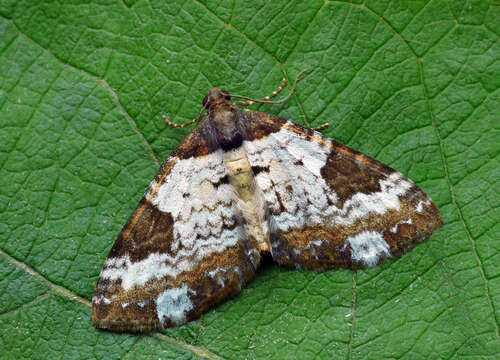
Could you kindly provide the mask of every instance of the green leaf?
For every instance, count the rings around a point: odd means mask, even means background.
[[[204,0],[168,2],[127,1],[25,1],[0,0],[0,300],[0,346],[5,359],[32,358],[126,358],[304,358],[311,359],[418,358],[496,358],[500,350],[499,324],[500,320],[500,168],[497,162],[500,148],[500,7],[496,1],[310,1],[220,1]],[[215,308],[198,321],[159,334],[142,336],[101,332],[92,327],[89,303],[104,260],[117,235],[162,161],[190,130],[165,127],[161,113],[178,123],[196,117],[207,89],[216,86],[253,97],[262,97],[275,90],[284,75],[290,82],[301,69],[308,69],[299,84],[296,95],[285,104],[254,107],[312,126],[330,122],[324,133],[381,160],[412,178],[438,203],[445,225],[427,241],[403,257],[366,271],[303,272],[268,265],[237,297]]]

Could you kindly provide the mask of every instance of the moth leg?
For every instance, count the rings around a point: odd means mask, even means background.
[[[317,131],[325,128],[329,126],[329,123],[325,123],[316,127],[310,128],[313,130]]]
[[[188,126],[196,122],[198,122],[202,119],[205,114],[204,113],[202,109],[202,112],[195,118],[194,119],[183,124],[179,124],[172,122],[168,119],[166,115],[162,115],[162,117],[166,123],[166,124],[175,128],[183,128]]]

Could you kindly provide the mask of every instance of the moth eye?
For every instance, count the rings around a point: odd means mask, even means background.
[[[208,101],[208,96],[205,96],[203,100],[203,106],[207,109],[208,109],[210,105]]]
[[[226,100],[230,100],[231,98],[230,94],[226,91],[223,90],[224,97]]]

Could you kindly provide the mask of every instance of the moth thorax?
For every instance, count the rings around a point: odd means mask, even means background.
[[[212,109],[211,107],[209,122],[210,120],[218,145],[225,151],[232,150],[242,145],[242,133],[238,130],[236,119],[235,120],[236,115],[235,111],[229,106],[224,104],[220,104]]]
[[[229,128],[235,129],[235,114],[232,108],[223,104],[219,104],[221,105],[216,106],[212,112],[211,117],[213,122],[217,128],[226,128],[231,129]]]

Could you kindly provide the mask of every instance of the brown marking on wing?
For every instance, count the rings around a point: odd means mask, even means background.
[[[263,138],[272,133],[278,132],[286,121],[286,120],[277,116],[270,114],[256,111],[242,110],[237,109],[236,116],[237,127],[239,128],[243,135],[244,140],[251,141]]]
[[[174,157],[170,162],[169,166],[167,168],[160,177],[159,181],[158,181],[148,197],[143,202],[141,199],[141,205],[136,211],[135,215],[130,222],[126,228],[121,235],[125,240],[129,236],[132,230],[141,216],[145,208],[149,203],[151,199],[157,191],[161,185],[163,181],[170,171],[175,163],[178,159],[178,157]]]
[[[100,279],[97,285],[95,298],[102,296],[113,299],[109,304],[94,301],[92,307],[92,319],[97,328],[119,332],[148,332],[179,325],[167,319],[162,324],[157,317],[156,300],[161,293],[168,289],[178,288],[186,284],[190,290],[189,297],[194,306],[186,315],[186,322],[195,320],[213,306],[238,294],[242,286],[253,279],[255,270],[246,257],[247,249],[242,242],[222,252],[213,252],[198,262],[194,268],[189,271],[184,271],[176,277],[167,275],[161,278],[153,278],[149,280],[142,286],[135,286],[128,291],[123,290],[120,280],[112,281]],[[210,272],[219,268],[225,268],[229,270],[210,276]]]
[[[370,166],[365,162],[356,161],[343,153],[332,150],[328,156],[325,164],[321,169],[321,174],[324,179],[329,185],[331,190],[337,194],[338,200],[337,206],[340,207],[355,194],[360,193],[368,194],[381,191],[380,180],[386,179],[394,170],[390,171],[382,171],[378,168]]]
[[[396,257],[406,252],[415,245],[425,240],[442,225],[442,219],[438,209],[432,201],[420,213],[415,210],[419,201],[428,199],[423,192],[416,185],[413,190],[400,198],[401,206],[400,210],[390,209],[383,215],[374,214],[366,218],[359,218],[352,224],[338,224],[331,226],[326,224],[308,225],[285,232],[278,231],[273,237],[273,259],[283,265],[293,267],[299,266],[308,270],[320,270],[333,269],[341,267],[353,269],[357,269],[366,267],[363,263],[352,260],[350,247],[346,246],[346,241],[348,237],[356,235],[364,231],[375,231],[381,234],[389,246],[391,256]],[[318,247],[312,246],[312,242],[325,239]],[[385,261],[385,257],[380,257],[378,263]],[[405,222],[411,218],[411,225]],[[395,233],[391,230],[396,228]]]
[[[119,235],[110,251],[108,258],[117,258],[122,256],[129,255],[132,262],[140,261],[146,258],[152,253],[167,253],[173,255],[170,247],[173,240],[173,219],[170,213],[161,211],[151,204],[148,199],[143,198],[137,208],[142,211],[142,220],[137,222],[134,227],[127,223],[124,229],[128,230],[126,234],[124,230]]]

